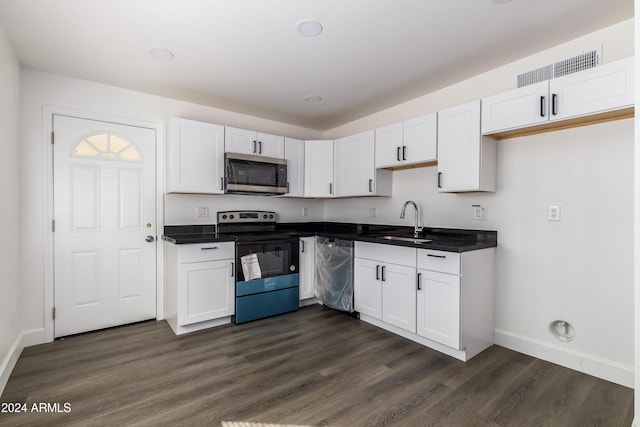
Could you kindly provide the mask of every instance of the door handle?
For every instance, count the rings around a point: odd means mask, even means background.
[[[398,146],[397,149],[397,161],[399,162],[401,161],[400,157],[400,153],[401,147]]]
[[[552,115],[557,115],[557,94],[552,94],[552,106],[551,104],[552,110]]]
[[[380,265],[376,265],[376,280],[380,280]]]
[[[258,144],[259,149],[258,150],[258,154],[262,154],[262,141],[259,141]]]
[[[155,237],[150,235],[148,235],[145,240],[147,241],[145,242],[153,242],[155,241]]]
[[[305,251],[305,242],[304,240],[300,240],[301,246],[301,253],[304,253]]]
[[[383,282],[386,281],[385,276],[385,270],[386,266],[383,265],[381,269],[381,279]]]
[[[329,194],[332,195],[333,195],[333,184],[331,183],[329,183]]]
[[[541,96],[540,99],[540,115],[541,117],[545,117],[545,96]]]
[[[442,176],[442,172],[438,172],[437,175],[437,186],[438,188],[442,188],[442,184],[441,180]]]
[[[421,279],[422,273],[418,273],[417,276],[417,290],[421,290]]]
[[[235,266],[234,262],[231,262],[231,277],[234,277]]]
[[[369,192],[373,192],[373,188],[372,187],[373,183],[373,179],[369,179],[368,188],[369,188]]]
[[[402,160],[405,161],[406,161],[406,146],[403,146],[402,149]]]
[[[257,141],[255,140],[253,140],[253,153],[256,154],[257,152]]]
[[[220,190],[224,190],[224,177],[220,177]]]

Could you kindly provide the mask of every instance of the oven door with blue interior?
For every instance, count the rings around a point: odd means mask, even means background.
[[[297,310],[299,306],[299,237],[294,237],[285,238],[257,239],[252,241],[240,240],[237,244],[236,285],[236,309],[235,320],[236,324]],[[246,277],[243,261],[256,264],[259,268],[259,277],[252,276]]]
[[[225,153],[225,192],[239,194],[253,194],[280,195],[288,192],[287,175],[287,163],[286,159],[282,159],[253,155],[233,153]]]

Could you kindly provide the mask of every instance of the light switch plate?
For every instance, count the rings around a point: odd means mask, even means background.
[[[197,218],[209,218],[209,207],[207,206],[199,206],[197,209]]]
[[[548,215],[547,219],[550,221],[559,221],[561,220],[560,213],[560,206],[556,205],[552,205],[548,206]]]

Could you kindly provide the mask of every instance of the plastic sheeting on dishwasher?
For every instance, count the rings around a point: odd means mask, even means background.
[[[316,296],[324,305],[333,309],[344,311],[353,312],[353,242],[344,240],[317,237],[316,246]]]

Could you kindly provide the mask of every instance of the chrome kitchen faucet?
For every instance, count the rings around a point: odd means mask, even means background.
[[[400,218],[403,219],[405,218],[405,212],[408,204],[409,205],[413,205],[415,211],[414,234],[414,238],[418,238],[419,237],[419,233],[423,230],[423,227],[419,227],[418,225],[419,219],[419,209],[417,205],[414,201],[408,200],[410,201],[405,202],[403,206],[400,214]]]

